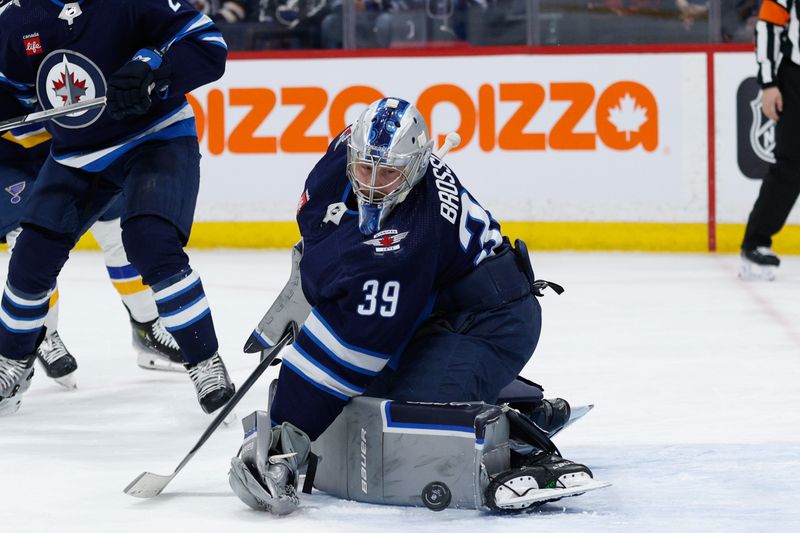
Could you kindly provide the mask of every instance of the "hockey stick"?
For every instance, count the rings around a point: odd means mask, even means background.
[[[222,408],[194,446],[180,463],[171,475],[160,475],[148,472],[144,472],[132,481],[123,491],[128,495],[141,498],[151,498],[159,495],[172,480],[192,458],[213,433],[223,422],[242,398],[268,367],[284,346],[293,340],[293,332],[289,329],[278,342],[260,362],[226,405]]]
[[[0,133],[14,128],[57,118],[73,113],[92,109],[106,105],[106,97],[103,96],[52,109],[36,112],[2,121],[0,121]]]
[[[443,159],[450,149],[454,148],[460,145],[461,141],[461,136],[456,132],[454,131],[447,134],[445,140],[444,144],[435,152],[435,156],[439,159]]]

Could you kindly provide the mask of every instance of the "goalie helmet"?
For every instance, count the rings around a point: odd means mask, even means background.
[[[434,142],[429,137],[428,128],[420,112],[410,102],[397,98],[384,98],[371,104],[359,117],[353,125],[348,145],[347,162],[347,175],[358,202],[359,212],[359,230],[365,234],[373,234],[379,231],[383,222],[394,207],[403,201],[411,190],[422,178],[426,172]]]

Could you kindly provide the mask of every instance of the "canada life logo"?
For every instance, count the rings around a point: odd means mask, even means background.
[[[439,109],[455,110],[456,124],[463,143],[452,150],[478,149],[484,152],[505,151],[594,151],[604,147],[613,151],[643,150],[651,153],[659,147],[659,106],[653,93],[644,84],[634,81],[618,81],[606,86],[571,81],[543,83],[497,83],[480,85],[476,94],[454,84],[438,84],[422,88],[415,102],[440,147],[452,126],[436,124]],[[211,155],[224,154],[325,153],[331,140],[343,131],[354,112],[385,96],[379,89],[365,85],[353,85],[334,92],[322,87],[285,87],[213,88],[203,97],[188,96],[194,110],[200,139],[205,142]],[[327,125],[327,135],[320,135],[318,124]]]
[[[43,48],[40,36],[37,32],[32,34],[23,36],[23,42],[26,54],[29,56],[41,54],[43,53]]]

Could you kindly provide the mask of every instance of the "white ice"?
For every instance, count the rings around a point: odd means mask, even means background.
[[[38,372],[18,414],[0,419],[0,532],[173,532],[358,531],[446,532],[747,531],[800,531],[800,304],[800,257],[786,257],[775,283],[745,283],[736,279],[737,256],[576,253],[534,253],[537,276],[563,283],[566,294],[545,296],[543,338],[524,375],[545,385],[547,394],[598,407],[556,439],[565,456],[591,466],[597,478],[612,481],[613,487],[545,506],[529,516],[499,517],[452,509],[437,514],[422,508],[392,508],[342,501],[319,494],[304,498],[301,511],[281,520],[249,510],[230,493],[226,477],[228,463],[241,441],[240,424],[219,431],[157,499],[139,501],[121,491],[142,470],[169,475],[210,421],[199,409],[187,376],[141,370],[135,365],[125,313],[105,274],[99,253],[73,253],[60,279],[62,337],[79,360],[78,390],[69,393]],[[219,251],[191,253],[193,265],[202,275],[221,342],[221,351],[235,380],[241,383],[255,363],[255,357],[241,354],[244,341],[288,275],[288,253]],[[277,373],[272,368],[243,401],[238,416],[264,406],[267,380]]]

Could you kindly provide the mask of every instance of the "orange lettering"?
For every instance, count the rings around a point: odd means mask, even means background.
[[[195,117],[196,127],[198,138],[198,142],[202,143],[205,132],[205,113],[199,101],[191,94],[186,94],[187,101],[192,107]]]
[[[475,132],[476,122],[476,114],[473,102],[468,94],[458,86],[450,84],[433,85],[423,91],[418,98],[417,107],[425,120],[433,138],[432,111],[436,105],[443,102],[452,103],[458,110],[462,120],[456,132],[463,138],[460,146],[451,150],[457,151],[470,143]],[[445,141],[446,134],[438,134],[438,146],[442,146]]]
[[[498,144],[501,149],[510,150],[544,150],[546,146],[545,133],[525,133],[524,130],[541,107],[545,98],[545,90],[541,85],[532,83],[521,83],[517,84],[500,84],[500,101],[506,102],[511,101],[520,101],[520,106],[500,131],[498,139]]]
[[[301,110],[292,122],[286,128],[280,139],[281,150],[288,153],[318,153],[326,151],[328,143],[328,136],[307,136],[306,132],[326,108],[329,98],[325,89],[317,87],[295,87],[293,88],[282,88],[281,93],[281,104],[286,105],[302,105]]]
[[[496,119],[495,100],[495,93],[494,89],[491,85],[485,84],[479,88],[478,99],[479,97],[479,143],[482,150],[488,152],[492,151],[495,146],[495,123]]]
[[[629,150],[640,144],[648,151],[654,151],[658,146],[658,107],[655,98],[648,88],[638,83],[629,81],[622,81],[612,85],[605,90],[598,100],[596,111],[596,118],[598,135],[606,146],[615,150]]]
[[[229,106],[251,106],[250,110],[232,132],[228,140],[228,150],[233,153],[277,153],[277,139],[273,136],[257,137],[253,134],[263,123],[275,107],[276,101],[276,95],[272,90],[264,88],[242,88],[238,89],[231,89],[229,95]]]
[[[552,83],[550,89],[550,97],[552,101],[568,101],[572,103],[553,127],[550,134],[549,143],[551,148],[559,150],[594,150],[596,146],[596,138],[595,133],[575,133],[574,130],[576,126],[584,116],[594,101],[595,93],[593,86],[587,83]]]
[[[209,152],[213,155],[219,155],[223,153],[225,149],[225,105],[223,92],[218,89],[211,89],[208,94],[208,146]]]
[[[368,86],[354,86],[346,88],[336,95],[331,104],[329,112],[329,129],[331,137],[336,137],[347,127],[346,118],[346,114],[350,107],[357,104],[363,104],[366,106],[383,97],[382,93],[376,89]]]

